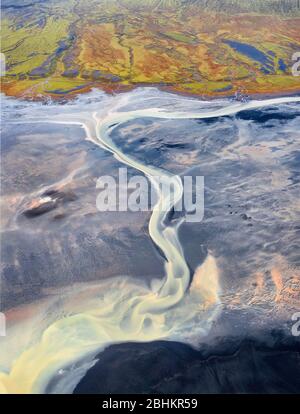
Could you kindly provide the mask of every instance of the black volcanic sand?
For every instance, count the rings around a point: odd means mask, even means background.
[[[163,277],[163,262],[152,242],[147,231],[150,212],[99,212],[96,207],[96,199],[99,193],[95,186],[98,176],[111,175],[117,178],[120,165],[111,155],[93,144],[84,140],[85,134],[81,128],[70,126],[32,123],[23,125],[7,124],[3,127],[1,147],[1,167],[2,223],[1,246],[1,300],[2,310],[43,297],[46,288],[58,288],[82,281],[91,281],[123,275],[130,275],[149,282],[155,277]],[[134,170],[128,169],[129,177],[134,174]]]
[[[75,394],[141,394],[236,393],[299,393],[300,387],[300,351],[299,340],[290,341],[284,341],[272,347],[247,338],[238,345],[228,342],[209,355],[202,351],[198,351],[183,343],[159,341],[148,343],[126,343],[111,346],[98,355],[99,360],[88,372],[74,390]]]

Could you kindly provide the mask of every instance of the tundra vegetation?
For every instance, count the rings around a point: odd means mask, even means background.
[[[64,97],[98,87],[108,91],[123,91],[138,85],[152,85],[174,91],[199,95],[218,96],[231,95],[238,91],[246,93],[291,93],[299,90],[299,78],[292,75],[292,55],[300,50],[300,21],[299,0],[255,0],[250,2],[245,0],[103,0],[24,0],[2,0],[2,50],[6,59],[6,73],[2,80],[2,90],[8,95],[36,98],[43,97]]]

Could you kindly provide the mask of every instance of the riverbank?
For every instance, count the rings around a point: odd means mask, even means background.
[[[88,93],[93,89],[98,89],[112,95],[128,92],[140,87],[149,88],[156,88],[162,91],[173,93],[178,95],[204,99],[229,98],[234,98],[238,100],[251,99],[263,99],[290,96],[296,96],[300,94],[300,77],[291,77],[290,81],[290,85],[280,88],[276,84],[271,87],[268,85],[255,87],[255,84],[246,86],[240,83],[230,88],[225,89],[209,90],[205,84],[199,84],[197,90],[184,84],[141,83],[135,84],[121,84],[93,82],[89,82],[83,83],[79,80],[74,80],[69,85],[69,89],[58,88],[54,90],[47,89],[46,86],[49,80],[29,81],[31,80],[10,82],[1,81],[1,91],[7,96],[34,101],[44,101],[51,100],[59,102],[62,101],[67,101],[75,99],[80,95]]]

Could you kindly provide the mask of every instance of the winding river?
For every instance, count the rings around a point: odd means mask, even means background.
[[[219,108],[200,110],[175,110],[155,107],[124,111],[130,95],[124,95],[117,103],[110,106],[105,113],[101,111],[84,109],[84,113],[72,112],[72,105],[68,111],[53,111],[42,108],[35,117],[28,117],[21,122],[41,122],[79,125],[85,129],[87,139],[113,154],[120,162],[141,172],[153,183],[158,195],[157,204],[152,212],[149,223],[149,235],[158,248],[162,251],[165,259],[165,275],[162,281],[153,285],[151,289],[132,280],[119,278],[96,284],[91,297],[71,311],[39,327],[35,326],[34,330],[35,334],[29,346],[20,349],[16,358],[12,358],[7,369],[0,374],[0,391],[4,393],[18,393],[71,392],[91,365],[99,351],[110,344],[127,341],[149,341],[159,339],[172,339],[189,341],[189,332],[192,328],[197,335],[205,335],[209,330],[212,322],[220,310],[218,271],[215,259],[210,253],[205,261],[191,279],[190,273],[178,235],[178,229],[184,220],[168,223],[165,216],[183,196],[183,187],[180,177],[162,169],[146,165],[120,150],[111,139],[111,134],[114,129],[127,122],[139,118],[192,119],[205,119],[233,115],[240,111],[292,102],[300,102],[299,97],[250,101],[245,103],[223,101]],[[164,181],[167,185],[171,181],[176,184],[169,187],[173,190],[172,198],[163,193],[159,184]],[[65,307],[64,303],[60,302],[58,306]],[[9,360],[8,344],[7,346],[7,359]],[[70,303],[70,295],[65,301]],[[47,308],[45,308],[45,319],[47,316]]]

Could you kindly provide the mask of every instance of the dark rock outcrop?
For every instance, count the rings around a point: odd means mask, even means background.
[[[111,346],[98,355],[99,360],[88,372],[75,389],[74,393],[104,394],[131,393],[155,394],[200,393],[300,393],[300,362],[299,344],[294,344],[271,347],[259,344],[251,340],[245,340],[236,348],[230,352],[226,346],[222,355],[219,350],[209,356],[186,345],[180,343],[159,341],[150,343],[126,343]]]

